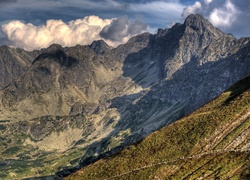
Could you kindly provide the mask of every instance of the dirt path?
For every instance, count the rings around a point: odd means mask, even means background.
[[[233,152],[250,152],[250,150],[249,149],[245,150],[241,149],[234,149],[230,150],[220,149],[219,150],[215,150],[203,153],[197,154],[191,156],[185,157],[181,157],[174,160],[168,160],[157,163],[155,163],[145,166],[128,171],[121,174],[116,175],[108,178],[109,179],[104,179],[106,180],[115,178],[124,176],[125,175],[142,170],[156,166],[162,165],[179,161],[182,161],[192,159],[196,159],[206,155],[216,155],[224,153]]]

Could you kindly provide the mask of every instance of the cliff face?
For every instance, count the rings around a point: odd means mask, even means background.
[[[29,52],[4,46],[0,48],[1,55],[0,60],[4,63],[0,65],[2,75],[0,97],[0,119],[4,128],[3,133],[5,137],[1,151],[4,152],[18,144],[21,148],[14,152],[15,157],[35,149],[37,153],[55,151],[62,156],[61,160],[66,164],[70,158],[59,153],[67,151],[74,160],[72,166],[79,162],[82,156],[82,165],[87,157],[89,162],[99,157],[115,152],[121,148],[139,140],[155,130],[177,120],[193,111],[216,97],[230,86],[250,73],[250,38],[237,39],[230,35],[225,34],[211,25],[206,19],[199,15],[190,15],[183,24],[176,24],[171,28],[163,30],[159,29],[157,34],[145,33],[131,38],[127,43],[114,48],[109,47],[103,40],[97,41],[88,46],[62,47],[58,44],[39,51]],[[63,163],[56,169],[40,173],[42,175],[62,169]],[[49,167],[55,160],[54,158],[43,166]],[[62,137],[68,139],[66,144],[61,141]],[[72,139],[72,132],[77,132]],[[13,143],[7,143],[10,139]],[[17,134],[12,132],[17,130]],[[34,158],[34,162],[38,159]]]
[[[17,49],[6,46],[2,46],[0,49],[0,75],[0,89],[2,89],[4,88],[12,82],[20,77],[28,68],[31,64],[32,60],[35,58],[38,53],[38,51],[30,52],[25,51],[21,49]]]

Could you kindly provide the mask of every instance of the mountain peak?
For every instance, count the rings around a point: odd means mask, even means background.
[[[184,23],[186,26],[194,26],[194,25],[198,26],[205,25],[212,26],[212,25],[209,21],[199,14],[190,14],[186,19]]]
[[[111,47],[103,40],[95,40],[97,41],[93,41],[91,45],[88,46],[97,54],[101,54],[100,55],[105,53],[107,51],[111,49]]]
[[[185,21],[184,24],[186,28],[191,28],[192,30],[202,32],[202,33],[206,31],[210,31],[213,35],[218,37],[219,36],[223,35],[223,32],[222,32],[211,24],[208,20],[199,14],[192,14],[188,16]]]
[[[64,49],[63,48],[61,45],[57,44],[52,44],[47,48],[42,49],[45,50],[49,52],[53,52],[56,51]]]
[[[198,14],[190,14],[186,19],[184,23],[185,31],[186,33],[191,34],[189,33],[193,34],[194,32],[198,35],[197,37],[201,36],[205,38],[206,39],[210,39],[210,38],[214,39],[214,38],[216,39],[223,36],[225,34],[217,28],[212,25],[207,19],[202,16]]]

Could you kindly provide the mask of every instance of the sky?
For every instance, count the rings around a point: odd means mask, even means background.
[[[237,38],[250,36],[250,0],[153,0],[60,0],[0,0],[0,45],[9,45],[30,51],[37,49],[45,48],[54,43],[64,46],[73,46],[79,44],[85,45],[90,44],[92,41],[102,39],[110,45],[114,47],[126,42],[130,38],[135,35],[145,32],[156,33],[158,28],[168,28],[178,22],[182,23],[189,14],[201,14],[211,22],[216,27],[227,33],[231,33]]]

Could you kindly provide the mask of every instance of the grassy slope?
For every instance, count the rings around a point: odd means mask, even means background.
[[[246,179],[250,178],[250,146],[250,77],[247,77],[229,89],[216,99],[199,109],[190,115],[180,120],[153,133],[140,142],[128,147],[116,155],[98,161],[82,169],[65,179],[147,179],[196,179],[200,177],[207,179],[217,179],[215,178],[225,179],[229,177],[232,179]]]

